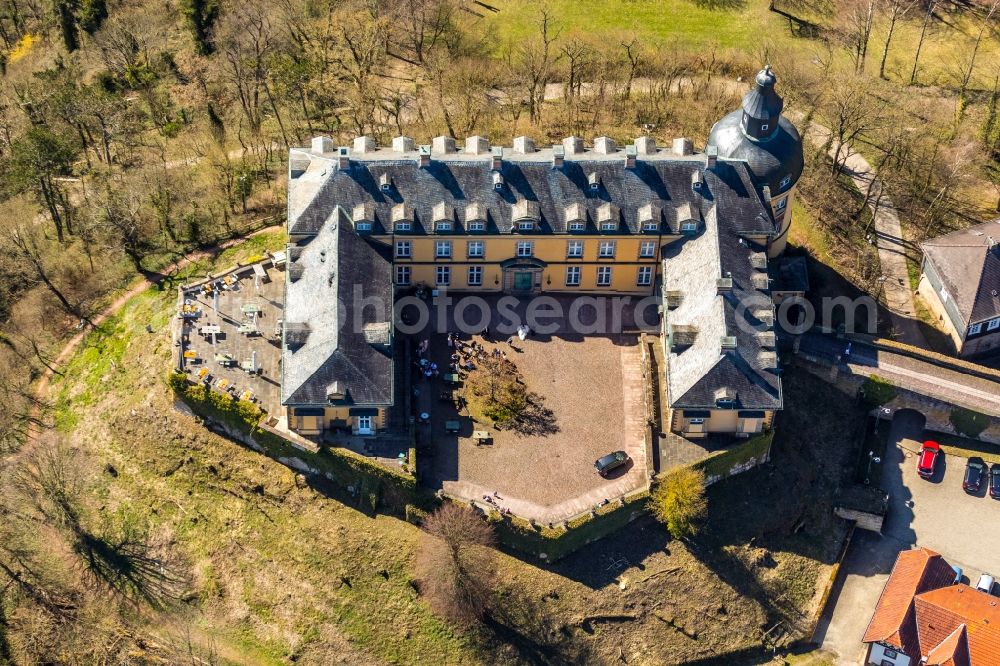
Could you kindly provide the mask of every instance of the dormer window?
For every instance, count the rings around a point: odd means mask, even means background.
[[[520,220],[517,225],[519,231],[531,231],[535,230],[535,223],[530,220]]]
[[[691,221],[682,223],[681,227],[681,231],[685,233],[693,233],[697,231],[698,227],[697,222]]]
[[[453,227],[454,215],[453,208],[445,202],[440,202],[433,207],[432,212],[432,217],[435,231],[440,232],[445,232],[452,231]]]
[[[496,192],[502,190],[503,186],[503,178],[501,174],[495,171],[492,176],[493,188]]]
[[[600,181],[599,176],[593,172],[588,175],[588,186],[590,191],[595,192],[600,189]]]
[[[660,208],[651,203],[648,203],[638,209],[637,214],[639,223],[643,232],[658,232],[660,228]]]
[[[787,175],[779,182],[779,190],[783,190],[787,188],[791,183],[792,178],[791,175]]]
[[[692,174],[692,191],[700,191],[703,185],[703,179],[702,175],[700,171],[694,171]]]
[[[605,203],[600,206],[597,211],[597,220],[601,231],[614,231],[618,230],[620,216],[618,207],[610,203]]]
[[[582,204],[574,203],[565,207],[565,220],[568,230],[573,231],[583,231],[586,227],[586,209]]]
[[[468,231],[483,231],[486,227],[487,213],[484,205],[477,203],[471,203],[465,207],[464,216],[465,226]]]
[[[391,178],[388,173],[384,173],[379,177],[380,189],[383,192],[389,192],[391,189]]]
[[[352,220],[357,231],[371,231],[374,220],[374,206],[370,203],[365,203],[355,206],[352,212]]]
[[[512,219],[517,225],[518,230],[530,230],[534,230],[540,218],[539,205],[537,201],[522,199],[513,204],[512,209]],[[526,229],[522,229],[521,225],[526,222],[531,225]]]
[[[412,207],[405,203],[401,203],[393,206],[391,215],[393,226],[396,232],[408,232],[412,230],[413,214]]]

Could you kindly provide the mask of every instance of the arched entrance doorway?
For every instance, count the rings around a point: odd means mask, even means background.
[[[543,272],[548,263],[534,257],[516,257],[504,261],[500,263],[503,279],[503,291],[509,293],[531,293],[541,290]]]

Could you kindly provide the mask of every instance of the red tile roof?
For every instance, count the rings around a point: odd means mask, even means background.
[[[919,548],[900,552],[883,591],[862,642],[881,642],[892,646],[917,659],[921,657],[914,610],[914,595],[947,585],[954,580],[954,571],[938,553],[925,548]]]
[[[925,666],[969,666],[969,654],[966,630],[966,625],[962,624],[952,632],[949,636],[930,651],[927,657]]]
[[[960,627],[964,624],[968,647],[969,663],[973,666],[993,666],[1000,663],[1000,599],[965,585],[950,585],[917,595],[914,600],[917,630],[922,653],[928,654],[934,651]]]

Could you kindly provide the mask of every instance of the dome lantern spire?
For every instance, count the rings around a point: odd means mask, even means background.
[[[775,91],[776,78],[768,63],[755,77],[755,85],[744,97],[742,101],[743,118],[741,126],[747,137],[756,141],[768,140],[776,131],[783,106],[783,99]]]

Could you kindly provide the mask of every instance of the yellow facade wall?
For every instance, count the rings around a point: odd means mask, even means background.
[[[290,407],[286,409],[290,429],[304,435],[318,435],[327,430],[333,421],[342,422],[353,429],[356,428],[356,417],[351,416],[347,407],[324,407],[324,416],[301,415],[297,414],[294,407]],[[386,410],[380,407],[373,417],[373,424],[375,429],[380,429],[385,426]]]

